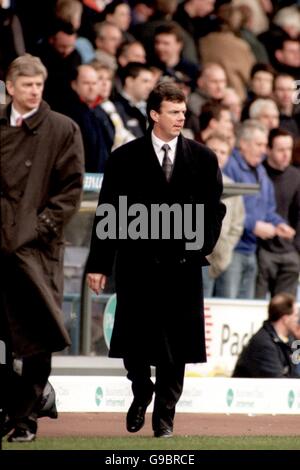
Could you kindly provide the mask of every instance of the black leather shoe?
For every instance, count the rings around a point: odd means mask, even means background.
[[[29,429],[25,429],[16,427],[12,434],[11,433],[7,440],[9,442],[18,442],[20,443],[25,442],[31,442],[36,439],[36,434],[31,432]]]
[[[129,409],[127,414],[126,423],[127,431],[132,433],[137,432],[144,426],[145,420],[145,416],[146,410],[151,401],[151,398],[146,404],[142,404],[134,399]]]
[[[154,437],[159,438],[169,438],[173,436],[173,430],[170,428],[163,428],[155,430],[154,431]]]

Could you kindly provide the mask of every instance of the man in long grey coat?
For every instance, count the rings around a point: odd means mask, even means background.
[[[6,83],[8,92],[12,99],[10,104],[0,109],[0,227],[1,231],[0,246],[0,338],[6,345],[6,380],[1,382],[1,392],[5,394],[5,408],[8,415],[1,435],[11,432],[9,441],[27,442],[34,439],[37,431],[37,416],[41,406],[42,394],[51,370],[51,353],[65,348],[70,342],[61,314],[61,306],[63,294],[63,227],[78,207],[82,188],[83,164],[83,147],[79,128],[72,120],[51,110],[41,98],[47,71],[39,59],[28,54],[16,59],[9,68]],[[17,375],[15,371],[17,362],[20,366]]]
[[[127,431],[136,433],[144,424],[145,412],[155,390],[155,398],[152,422],[155,437],[168,437],[172,435],[176,404],[182,392],[185,364],[206,361],[201,266],[207,264],[205,257],[211,252],[218,238],[225,209],[220,200],[222,192],[222,180],[215,154],[204,146],[180,135],[185,120],[186,104],[184,95],[174,83],[160,83],[151,93],[148,102],[148,113],[153,129],[145,136],[119,148],[108,159],[97,209],[87,269],[89,287],[97,293],[104,288],[107,276],[111,274],[115,259],[116,263],[115,275],[116,279],[117,305],[109,356],[123,358],[131,382],[134,398],[127,415]],[[153,213],[159,206],[163,213],[163,226],[157,227]],[[156,366],[156,382],[154,387],[151,377],[150,365]],[[168,207],[176,220],[174,225],[168,223]],[[108,216],[113,216],[114,209],[118,218],[115,225],[113,217],[103,217],[108,210]],[[192,213],[192,225],[187,224]],[[205,206],[201,217],[201,205]],[[125,203],[129,209],[126,215]],[[184,234],[182,228],[184,219]]]

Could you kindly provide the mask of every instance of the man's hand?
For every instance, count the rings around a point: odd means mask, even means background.
[[[90,273],[88,274],[87,275],[87,282],[90,289],[98,295],[101,289],[102,291],[105,287],[107,279],[107,276],[103,274],[97,273]]]
[[[282,238],[287,239],[289,240],[294,238],[296,232],[295,231],[292,227],[285,223],[281,223],[276,226],[276,235]]]
[[[273,238],[276,234],[276,230],[275,226],[270,223],[265,222],[261,221],[257,221],[255,225],[254,231],[253,231],[256,236],[264,240]]]

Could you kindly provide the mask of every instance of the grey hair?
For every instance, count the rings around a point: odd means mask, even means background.
[[[6,76],[6,80],[14,83],[18,77],[22,76],[26,76],[31,77],[38,75],[42,75],[45,82],[48,74],[45,66],[41,61],[39,57],[36,57],[29,54],[24,55],[20,56],[13,61],[10,65]]]
[[[298,10],[296,6],[294,5],[295,6],[286,7],[279,10],[276,14],[273,19],[273,23],[278,26],[282,27],[287,26],[293,26],[298,29],[299,33],[300,31],[300,15]]]
[[[260,116],[263,110],[267,108],[271,108],[275,109],[278,113],[279,114],[278,108],[275,102],[271,99],[265,99],[262,98],[255,100],[251,105],[249,109],[249,115],[251,119],[258,119]]]
[[[266,135],[268,135],[268,131],[265,125],[258,121],[253,119],[249,119],[244,121],[238,129],[237,131],[237,135],[236,144],[238,148],[241,140],[250,141],[253,139],[253,132],[258,130]]]

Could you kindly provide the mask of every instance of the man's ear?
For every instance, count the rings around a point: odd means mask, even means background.
[[[134,78],[130,76],[127,76],[124,81],[124,88],[129,88],[127,89],[132,90],[132,87],[134,83]]]
[[[202,76],[200,76],[197,80],[197,84],[198,88],[202,89],[204,84],[204,81]]]
[[[77,91],[76,80],[72,80],[71,82],[71,86],[72,90],[76,92]]]
[[[48,41],[49,44],[52,45],[53,45],[55,40],[54,36],[49,36]]]
[[[120,67],[125,67],[126,65],[126,59],[124,57],[120,56],[119,55],[119,60],[118,58],[119,64],[122,66]]]
[[[150,111],[150,115],[151,119],[155,122],[158,122],[159,117],[159,113],[157,111],[153,110]]]
[[[7,91],[10,96],[13,96],[14,94],[14,86],[12,81],[10,80],[9,79],[6,83],[6,85]]]
[[[276,50],[275,53],[275,58],[280,62],[282,62],[283,56],[282,50],[278,49],[280,50]]]
[[[212,129],[216,129],[218,125],[218,120],[214,118],[212,118],[209,123],[209,124],[208,128],[209,127]]]

